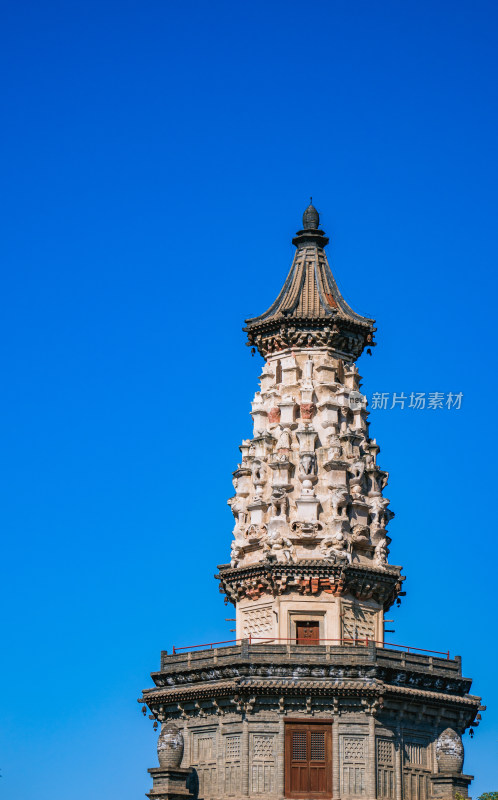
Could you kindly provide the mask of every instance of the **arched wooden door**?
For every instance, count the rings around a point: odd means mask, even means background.
[[[285,728],[285,796],[289,798],[307,798],[319,800],[332,797],[332,740],[330,724],[306,723],[286,723]]]

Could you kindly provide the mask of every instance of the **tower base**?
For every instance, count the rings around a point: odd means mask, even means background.
[[[151,800],[184,800],[195,797],[186,786],[187,780],[192,771],[190,768],[182,768],[161,767],[157,768],[152,768],[148,770],[153,780],[153,788],[146,796]]]
[[[469,785],[473,779],[473,776],[448,772],[444,772],[431,776],[432,788],[432,795],[439,800],[454,800],[457,793],[465,798],[469,798],[468,791]]]
[[[150,769],[154,784],[149,800],[180,800],[190,795],[185,783],[189,771],[199,779],[199,796],[205,800],[262,800],[332,800],[416,798],[423,800],[454,800],[457,792],[466,799],[471,778],[456,771],[441,771],[441,736],[450,729],[459,744],[461,732],[473,721],[481,700],[467,693],[471,681],[462,677],[460,660],[403,652],[374,645],[306,645],[268,643],[250,644],[246,641],[239,645],[162,655],[161,671],[152,674],[157,687],[144,691],[143,700],[164,726],[172,721],[182,730],[184,745],[182,768]],[[418,786],[417,795],[407,789]]]

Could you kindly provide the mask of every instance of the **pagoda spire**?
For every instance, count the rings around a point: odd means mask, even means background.
[[[259,316],[247,319],[244,330],[248,335],[248,344],[257,348],[264,358],[273,353],[299,347],[325,347],[350,361],[356,360],[366,346],[373,346],[374,320],[360,315],[352,310],[343,297],[332,274],[324,248],[330,240],[320,228],[319,213],[310,202],[303,215],[303,226],[292,240],[296,251],[290,270],[280,293],[268,310]]]

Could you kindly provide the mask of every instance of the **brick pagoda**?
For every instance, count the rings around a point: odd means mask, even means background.
[[[384,645],[384,615],[403,593],[401,567],[389,563],[388,524],[393,515],[384,492],[389,475],[377,464],[379,446],[369,433],[368,414],[356,362],[365,348],[373,347],[374,321],[355,313],[340,294],[324,252],[328,239],[320,228],[318,211],[310,204],[303,215],[303,227],[292,241],[297,251],[280,295],[264,314],[246,321],[247,342],[265,358],[259,388],[252,403],[253,437],[240,444],[241,460],[233,474],[235,494],[229,501],[235,520],[229,563],[218,566],[220,589],[236,611],[236,640],[233,645],[162,655],[159,671],[152,674],[155,687],[145,690],[141,699],[161,726],[158,748],[160,766],[150,770],[154,785],[148,796],[160,800],[197,795],[206,800],[256,798],[424,800],[454,798],[456,790],[466,798],[471,777],[463,773],[462,732],[479,721],[480,698],[469,694],[471,681],[462,676],[460,658]]]

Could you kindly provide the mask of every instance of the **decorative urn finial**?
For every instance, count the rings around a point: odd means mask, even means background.
[[[440,735],[437,741],[436,748],[436,752],[438,767],[440,772],[444,772],[448,771],[458,773],[462,772],[464,757],[464,750],[461,736],[453,728],[446,728]]]
[[[310,205],[306,209],[303,215],[303,230],[317,230],[319,227],[319,215],[316,209],[312,204],[312,197],[310,197]]]
[[[158,740],[157,746],[159,763],[162,768],[179,768],[182,761],[184,749],[184,740],[182,732],[173,721],[162,724],[161,731]]]

